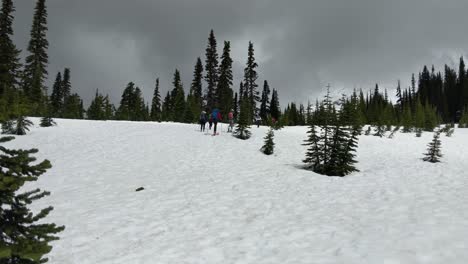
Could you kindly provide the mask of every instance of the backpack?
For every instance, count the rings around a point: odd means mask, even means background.
[[[211,117],[213,121],[218,121],[219,117],[219,110],[217,109],[215,109],[212,113]]]
[[[200,116],[200,120],[202,121],[206,121],[206,114],[204,113],[203,112]]]
[[[229,112],[228,117],[231,121],[234,117],[232,112]]]

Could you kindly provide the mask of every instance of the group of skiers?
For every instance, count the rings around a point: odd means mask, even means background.
[[[202,111],[200,115],[199,121],[200,125],[200,130],[201,132],[205,132],[206,128],[206,123],[208,122],[210,131],[211,130],[213,126],[213,135],[218,135],[217,130],[217,126],[218,122],[223,121],[221,113],[218,108],[214,108],[210,114],[209,113],[208,115],[206,111]],[[234,118],[234,111],[232,108],[228,114],[228,120],[229,124],[227,133],[228,132],[233,132],[234,124],[235,123]],[[260,116],[256,115],[254,121],[258,128],[260,125],[262,120],[261,120]]]

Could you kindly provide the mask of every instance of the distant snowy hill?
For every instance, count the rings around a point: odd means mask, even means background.
[[[439,263],[464,264],[468,262],[468,129],[457,129],[452,138],[442,137],[443,163],[433,164],[421,161],[433,134],[425,132],[420,139],[411,134],[398,134],[392,139],[362,136],[359,141],[357,172],[344,178],[326,177],[301,169],[305,148],[301,144],[306,137],[306,127],[285,128],[275,134],[276,152],[273,156],[265,156],[260,151],[267,128],[252,127],[253,137],[246,141],[239,140],[226,133],[226,124],[221,129],[221,134],[215,137],[198,132],[198,126],[170,123],[162,123],[58,120],[58,127],[33,129],[29,135],[20,137],[6,145],[24,148],[39,148],[38,158],[51,160],[53,168],[28,188],[39,187],[52,192],[51,196],[40,200],[32,207],[37,209],[52,205],[55,209],[46,221],[66,226],[49,257],[51,264],[153,264],[157,263],[188,264],[300,263],[393,264]],[[145,187],[142,192],[134,192],[137,187]]]

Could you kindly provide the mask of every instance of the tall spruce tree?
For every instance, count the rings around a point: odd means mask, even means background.
[[[260,112],[260,116],[265,123],[267,121],[270,109],[269,103],[270,91],[271,93],[270,88],[267,80],[265,80],[262,92],[261,99]]]
[[[16,47],[12,40],[13,32],[13,13],[15,8],[12,0],[3,0],[0,12],[0,100],[5,95],[7,89],[11,90],[16,88],[18,86],[20,70],[21,65],[19,59],[20,51]]]
[[[231,49],[229,41],[225,41],[224,44],[223,53],[221,57],[222,61],[219,70],[219,80],[217,89],[216,94],[218,106],[220,110],[224,117],[226,117],[232,107],[233,101],[233,92],[232,88],[233,80],[232,65],[233,61],[230,56]]]
[[[436,131],[434,134],[432,142],[429,143],[427,153],[425,153],[425,157],[422,159],[425,161],[432,162],[430,163],[435,163],[440,162],[440,158],[442,157],[441,149],[440,132],[441,131]]]
[[[151,114],[150,114],[152,122],[153,121],[161,121],[161,100],[159,84],[159,78],[157,78],[156,81],[155,89],[153,95],[151,110]]]
[[[47,12],[45,2],[45,0],[37,0],[35,10],[31,32],[31,38],[29,42],[28,49],[29,54],[26,58],[26,60],[23,77],[23,88],[31,103],[31,115],[40,115],[44,109],[44,105],[46,93],[45,80],[46,82],[48,71],[47,73],[48,56],[47,51],[49,43],[46,37],[47,25]]]
[[[176,68],[174,75],[173,83],[173,87],[174,87],[172,92],[173,96],[173,104],[174,108],[173,111],[174,121],[179,122],[183,122],[184,120],[185,106],[185,95],[182,83],[181,80],[180,73]]]
[[[278,94],[277,90],[273,89],[271,100],[269,105],[270,107],[270,113],[271,117],[275,119],[277,121],[279,121],[280,115],[280,108]]]
[[[256,114],[258,114],[257,104],[260,100],[259,92],[257,89],[258,86],[256,82],[258,78],[258,74],[256,70],[258,66],[255,60],[254,53],[254,48],[253,43],[249,41],[248,52],[248,57],[245,69],[244,70],[244,90],[246,90],[248,96],[249,106],[249,114],[248,118],[250,124]]]
[[[200,113],[204,106],[203,93],[203,88],[202,84],[203,78],[203,67],[201,59],[198,56],[197,61],[194,69],[193,78],[193,79],[190,90],[194,97],[195,102],[194,109],[194,113]]]
[[[305,159],[303,161],[306,165],[306,169],[316,172],[322,171],[322,157],[323,159],[322,147],[320,141],[321,140],[317,132],[314,124],[311,124],[309,129],[307,133],[308,133],[308,137],[303,144],[304,146],[308,146]]]
[[[0,162],[1,166],[0,171],[0,196],[0,263],[44,263],[49,260],[44,256],[52,250],[50,242],[57,239],[56,234],[64,230],[64,227],[49,223],[44,223],[43,219],[53,210],[53,207],[48,207],[37,212],[33,213],[28,207],[31,203],[44,197],[50,195],[50,193],[36,189],[19,194],[19,189],[29,182],[34,182],[51,167],[50,161],[46,160],[35,164],[36,158],[30,155],[37,154],[38,149],[24,150],[7,149],[5,146],[0,145]],[[8,138],[0,138],[0,144],[6,142],[14,139],[10,137]]]
[[[208,44],[206,50],[205,70],[206,72],[205,79],[207,83],[206,99],[207,103],[207,106],[210,110],[216,106],[216,90],[219,77],[218,60],[217,45],[215,36],[213,30],[211,30],[208,41]]]
[[[50,107],[51,112],[54,117],[60,117],[61,110],[63,109],[63,98],[62,81],[62,77],[61,72],[58,72],[55,81],[53,85],[52,93],[50,99],[51,109]]]

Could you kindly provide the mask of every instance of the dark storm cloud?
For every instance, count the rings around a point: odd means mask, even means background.
[[[238,88],[246,58],[248,40],[254,41],[260,74],[259,85],[267,78],[272,86],[279,89],[282,102],[293,100],[303,102],[321,95],[327,82],[338,91],[360,88],[368,89],[377,82],[390,89],[394,89],[398,79],[402,79],[403,85],[408,85],[411,72],[418,72],[423,64],[434,64],[442,69],[443,64],[454,64],[460,55],[466,55],[468,44],[468,36],[465,32],[464,18],[468,10],[468,0],[319,0],[311,1],[301,0],[291,1],[269,0],[206,0],[48,0],[49,21],[50,61],[49,69],[50,79],[54,79],[56,73],[64,67],[71,67],[73,87],[89,102],[96,88],[105,93],[109,93],[114,101],[118,101],[124,87],[129,81],[133,81],[142,88],[148,100],[151,96],[155,77],[160,76],[163,90],[168,91],[175,67],[181,70],[186,91],[190,84],[194,62],[199,55],[203,60],[209,29],[214,28],[218,43],[218,49],[221,54],[223,40],[230,40],[233,48],[235,82],[234,89]],[[26,48],[35,0],[16,1],[15,39],[19,47]]]

